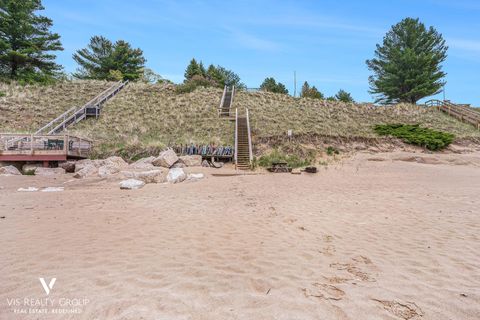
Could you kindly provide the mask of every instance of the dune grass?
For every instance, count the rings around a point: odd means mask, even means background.
[[[0,98],[0,131],[7,132],[33,132],[73,106],[81,106],[111,85],[111,83],[102,81],[66,81],[50,85],[20,85],[14,82],[9,84],[0,82],[0,91],[4,93]]]
[[[121,155],[129,159],[157,153],[161,149],[168,145],[198,143],[233,144],[234,122],[219,117],[217,111],[222,93],[222,89],[212,88],[198,88],[191,92],[178,92],[173,85],[156,84],[131,83],[114,98],[105,104],[99,119],[89,119],[70,128],[69,132],[93,139],[95,143],[95,156]],[[379,139],[373,128],[376,124],[418,124],[422,127],[452,133],[455,137],[480,141],[480,132],[472,126],[460,122],[434,109],[427,109],[419,106],[403,104],[395,106],[381,107],[365,104],[350,104],[305,98],[295,98],[285,95],[262,92],[239,92],[235,95],[234,106],[242,110],[247,107],[250,112],[251,126],[254,139],[266,141],[271,137],[286,138],[287,130],[292,129],[294,136],[324,136],[351,139],[360,138]],[[24,86],[0,84],[0,91],[5,92],[5,96],[0,98],[0,131],[32,131],[74,105],[81,105],[108,87],[111,83],[96,81],[73,81],[47,86]]]
[[[249,108],[251,116],[251,123],[255,136],[264,137],[282,135],[286,136],[287,130],[292,129],[294,135],[321,135],[328,136],[373,138],[377,136],[372,127],[377,124],[387,123],[420,124],[425,127],[452,133],[459,138],[473,137],[480,138],[480,132],[470,125],[461,122],[436,110],[415,105],[401,104],[394,106],[376,106],[369,104],[356,104],[305,98],[295,98],[285,95],[262,92],[249,93],[240,91],[235,98],[235,105]]]

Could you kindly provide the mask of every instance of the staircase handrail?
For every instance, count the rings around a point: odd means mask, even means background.
[[[425,102],[426,107],[427,106],[442,107],[447,107],[453,109],[459,110],[459,112],[463,112],[466,116],[471,116],[475,118],[480,117],[480,112],[473,110],[468,107],[464,105],[455,104],[449,101],[443,101],[436,99],[432,99]]]
[[[227,87],[225,84],[222,96],[219,107],[219,111],[220,110],[222,109],[225,98],[225,96],[227,91]]]
[[[235,131],[234,154],[234,158],[235,166],[237,166],[238,152],[238,110],[236,107],[235,112]]]
[[[73,117],[81,112],[86,110],[89,107],[93,105],[98,105],[104,99],[112,93],[124,87],[128,82],[128,80],[124,81],[119,81],[103,91],[98,95],[93,98],[82,106],[81,107],[75,106],[69,109],[57,117],[41,128],[34,133],[39,134],[46,129],[52,126],[58,121],[63,119],[64,120],[53,129],[48,132],[50,134],[62,126],[65,122],[70,120]]]
[[[233,105],[234,98],[235,92],[235,86],[232,86],[231,96],[230,101],[230,106],[229,108],[231,109]]]
[[[249,155],[249,160],[251,164],[253,160],[252,144],[251,133],[249,119],[249,111],[247,107],[246,109],[246,117],[247,127],[248,137]]]

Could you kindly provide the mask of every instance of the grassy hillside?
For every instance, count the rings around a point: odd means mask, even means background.
[[[102,111],[102,115],[99,120],[91,119],[77,125],[72,131],[86,137],[97,140],[97,151],[102,155],[115,153],[120,154],[124,153],[128,157],[154,153],[168,145],[198,143],[233,144],[233,138],[234,122],[219,118],[216,108],[221,100],[222,90],[211,88],[199,90],[191,93],[177,94],[172,86],[131,83],[120,94],[106,104]]]
[[[349,137],[362,137],[367,138],[378,137],[372,129],[375,124],[392,123],[420,124],[427,127],[450,132],[461,138],[470,137],[480,137],[480,132],[470,125],[462,123],[444,114],[433,109],[428,109],[415,105],[403,104],[382,107],[371,105],[350,104],[305,98],[294,98],[290,96],[261,92],[250,93],[246,92],[241,92],[236,95],[235,106],[240,107],[248,107],[251,113],[252,126],[257,137],[270,137],[280,135],[286,135],[286,131],[292,129],[296,135],[315,135]]]
[[[118,95],[106,104],[99,120],[91,119],[72,127],[70,131],[95,140],[97,155],[121,154],[131,158],[155,152],[167,145],[186,143],[210,143],[233,144],[234,123],[218,117],[217,110],[223,90],[212,88],[202,88],[190,93],[177,94],[172,86],[131,83]],[[375,124],[388,123],[420,124],[426,127],[451,132],[459,139],[480,141],[480,132],[469,125],[462,123],[435,110],[411,105],[401,105],[385,107],[377,107],[370,105],[359,105],[300,98],[262,92],[238,92],[233,105],[241,109],[247,107],[250,111],[252,131],[255,141],[264,143],[285,139],[287,130],[292,129],[297,139],[316,137],[347,139],[385,139],[377,136],[372,128]],[[0,97],[0,131],[18,130],[27,131],[37,128],[73,105],[84,103],[107,87],[109,83],[92,81],[77,81],[61,83],[46,87],[29,86],[25,87],[0,85],[0,90],[6,93],[6,97]]]
[[[74,82],[62,82],[54,85],[44,86],[35,85],[19,86],[14,83],[10,84],[0,83],[0,103],[0,132],[30,132],[38,129],[74,105],[81,106],[102,91],[109,87],[110,83],[102,81],[76,81]]]

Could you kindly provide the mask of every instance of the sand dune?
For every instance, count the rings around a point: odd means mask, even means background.
[[[173,185],[150,184],[140,190],[128,191],[120,190],[114,181],[69,181],[71,177],[0,177],[0,230],[0,319],[439,319],[480,319],[480,170],[476,164],[480,154],[472,154],[460,165],[452,165],[440,155],[438,164],[397,161],[389,155],[359,155],[336,166],[331,166],[315,175],[266,174],[249,176],[212,177],[213,170],[201,169],[207,174],[204,180]],[[48,298],[88,299],[88,304],[78,307],[78,313],[59,315],[14,314],[6,299],[30,297],[39,299],[47,297],[38,277],[57,278]],[[17,187],[65,186],[64,192],[17,192]]]

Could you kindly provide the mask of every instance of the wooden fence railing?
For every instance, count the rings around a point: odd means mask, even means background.
[[[48,135],[24,134],[0,133],[0,155],[64,155],[74,157],[87,157],[90,153],[94,144],[91,140],[70,135]]]
[[[480,130],[480,112],[472,109],[468,105],[456,104],[452,103],[449,101],[444,101],[433,99],[426,102],[425,105],[428,107],[434,107],[443,112],[462,121],[473,125]]]

